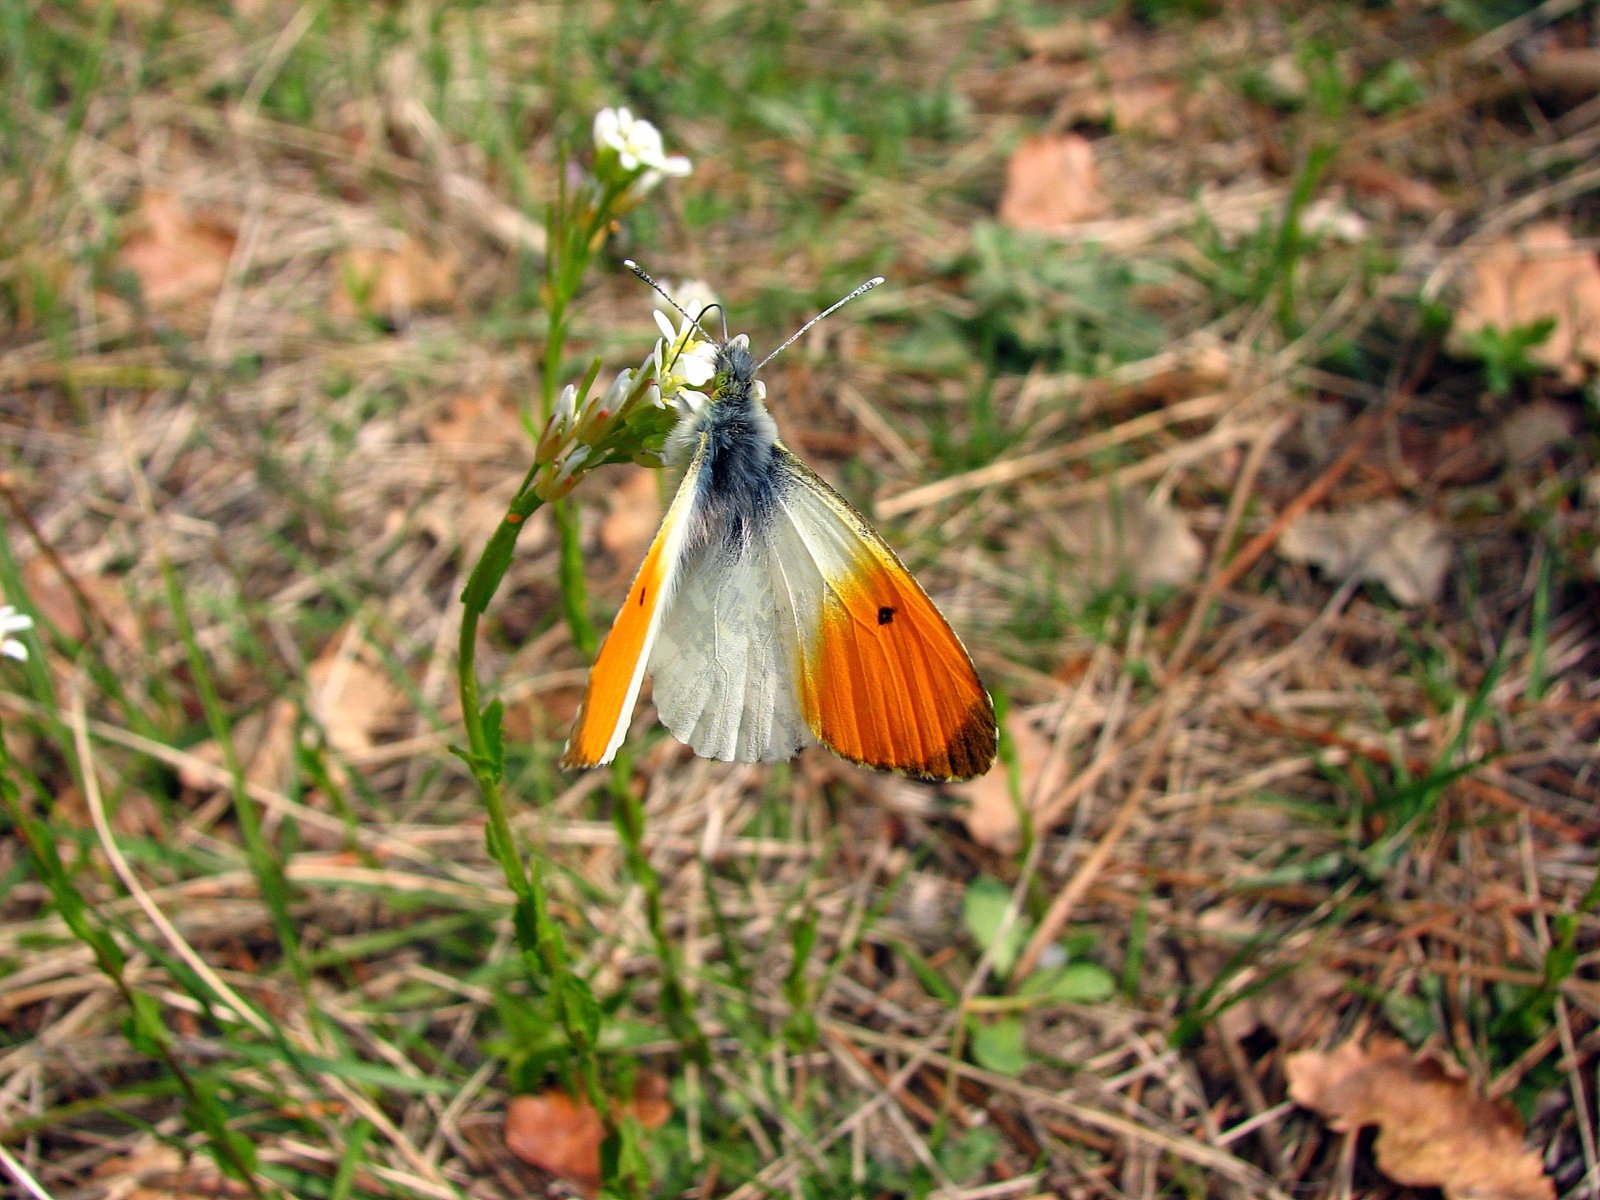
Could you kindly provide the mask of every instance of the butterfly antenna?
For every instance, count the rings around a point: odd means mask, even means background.
[[[879,276],[868,280],[809,320],[798,330],[768,355],[756,366],[755,371],[759,370],[818,323],[846,304],[864,294],[884,282],[884,277]]]
[[[629,270],[654,290],[688,321],[701,331],[708,341],[716,341],[711,335],[699,321],[713,307],[720,309],[721,305],[708,305],[697,317],[689,314],[663,287],[633,260],[625,259],[624,264]],[[726,341],[726,322],[724,313],[723,321],[724,327],[724,341]]]

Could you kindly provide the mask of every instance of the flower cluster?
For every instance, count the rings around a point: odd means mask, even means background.
[[[614,206],[618,214],[636,207],[663,178],[688,176],[693,166],[686,156],[666,154],[660,131],[648,120],[634,117],[626,107],[602,109],[595,117],[593,132],[595,147],[594,176],[603,183],[623,189]]]
[[[35,624],[31,616],[17,612],[13,605],[0,605],[0,654],[18,660],[26,660],[28,656],[27,646],[21,641],[8,635],[32,629]]]
[[[676,328],[670,315],[658,308],[653,315],[662,336],[656,344],[653,355],[663,400],[676,406],[680,413],[690,414],[697,412],[706,399],[701,389],[714,378],[717,347],[699,321],[704,314],[718,305],[715,295],[705,283],[690,279],[671,293],[684,311]]]
[[[666,313],[657,310],[654,316],[661,335],[637,369],[624,369],[602,393],[594,394],[591,380],[564,388],[536,444],[534,490],[544,501],[554,500],[569,494],[588,470],[606,463],[628,461],[659,465],[664,438],[681,416],[695,414],[707,399],[702,389],[714,377],[716,345],[698,323],[684,316],[677,327]],[[699,315],[717,303],[704,283],[686,282],[676,293],[687,313]]]

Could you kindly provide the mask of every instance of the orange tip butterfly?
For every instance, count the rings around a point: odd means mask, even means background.
[[[567,767],[591,767],[610,762],[624,739],[647,670],[660,719],[674,736],[705,758],[745,762],[787,760],[805,746],[820,743],[851,762],[935,781],[971,779],[989,770],[998,746],[995,711],[966,650],[938,609],[870,523],[780,441],[757,373],[772,357],[841,305],[882,282],[876,277],[819,314],[757,365],[743,335],[715,343],[715,370],[705,404],[681,417],[667,444],[668,463],[684,472],[673,499],[600,651],[562,760]],[[633,262],[626,264],[704,334],[703,327]]]

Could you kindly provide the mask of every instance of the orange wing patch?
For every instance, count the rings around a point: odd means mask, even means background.
[[[863,544],[850,572],[829,580],[814,655],[807,655],[800,674],[803,712],[817,738],[846,759],[931,780],[966,780],[988,771],[996,753],[997,733],[993,707],[960,640],[904,566],[885,549]]]
[[[561,762],[566,767],[592,767],[604,761],[631,690],[636,693],[634,678],[639,669],[656,604],[665,581],[664,549],[666,540],[665,524],[651,545],[590,672],[587,689]]]
[[[592,667],[586,691],[561,762],[568,768],[596,766],[609,761],[625,734],[659,623],[657,619],[664,591],[671,587],[688,526],[688,518],[696,492],[696,480],[703,457],[703,440],[689,464],[684,477]]]

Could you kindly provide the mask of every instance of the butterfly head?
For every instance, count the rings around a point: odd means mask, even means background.
[[[741,334],[717,345],[714,362],[715,370],[709,394],[712,403],[742,403],[753,398],[760,401],[764,396],[765,388],[755,377],[755,363],[749,348],[747,336]]]

